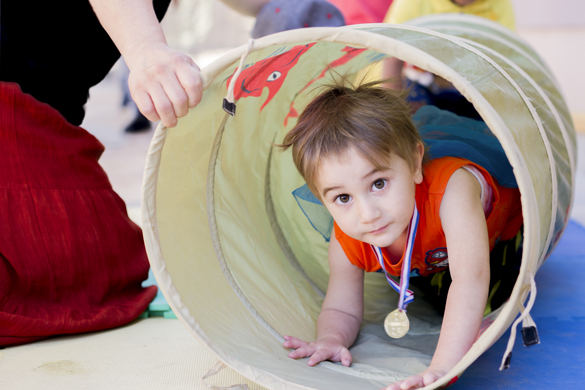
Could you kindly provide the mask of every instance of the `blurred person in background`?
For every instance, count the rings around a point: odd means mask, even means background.
[[[512,30],[515,30],[515,19],[511,0],[394,0],[387,13],[384,19],[384,23],[400,24],[412,19],[422,16],[443,13],[459,13],[475,15],[486,18],[499,23]]]
[[[421,69],[413,66],[393,57],[384,60],[384,78],[393,78],[393,82],[386,84],[390,88],[397,89],[410,88],[409,101],[413,111],[426,104],[434,105],[439,108],[449,110],[459,115],[477,119],[482,119],[472,105],[447,81]],[[415,18],[434,14],[449,13],[456,13],[473,15],[485,18],[501,24],[511,30],[515,30],[515,19],[513,7],[511,0],[394,0],[384,20],[384,23],[401,24]]]
[[[340,10],[344,17],[347,25],[361,24],[366,23],[381,23],[383,20],[393,0],[327,0]]]
[[[240,13],[257,18],[256,23],[251,33],[253,38],[257,38],[274,33],[298,28],[317,27],[336,27],[348,25],[367,23],[381,23],[392,1],[393,0],[299,0],[295,1],[283,0],[223,0],[223,2]]]

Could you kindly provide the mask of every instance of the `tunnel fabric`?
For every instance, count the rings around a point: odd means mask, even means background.
[[[412,25],[364,25],[339,28],[314,28],[279,33],[256,40],[236,85],[244,88],[235,93],[237,112],[234,118],[223,112],[221,105],[229,80],[245,50],[245,46],[230,52],[202,71],[205,91],[201,102],[170,131],[161,126],[155,132],[147,160],[143,190],[143,226],[151,266],[164,296],[186,328],[224,363],[259,384],[269,388],[306,389],[378,389],[399,378],[422,370],[429,364],[439,335],[441,319],[422,298],[408,305],[411,328],[407,336],[397,341],[386,337],[381,325],[384,316],[396,307],[396,298],[379,272],[366,275],[364,321],[358,338],[351,349],[355,361],[350,368],[326,361],[315,368],[287,358],[287,350],[282,347],[282,335],[291,334],[308,340],[314,337],[316,320],[328,281],[327,242],[310,224],[291,193],[305,183],[296,171],[289,152],[278,152],[274,147],[292,127],[303,108],[337,72],[358,79],[368,76],[368,69],[385,56],[394,56],[447,79],[471,102],[505,151],[521,194],[524,219],[523,259],[520,273],[509,302],[483,319],[481,337],[448,375],[430,387],[439,388],[460,374],[509,328],[527,296],[533,276],[558,241],[566,225],[571,205],[575,162],[575,134],[567,107],[546,65],[530,47],[517,36],[491,22],[470,16],[438,15],[412,21]]]

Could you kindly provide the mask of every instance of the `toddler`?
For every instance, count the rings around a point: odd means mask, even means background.
[[[283,148],[292,147],[293,160],[309,188],[330,212],[335,222],[328,250],[330,277],[327,291],[318,320],[316,341],[307,342],[287,335],[283,347],[293,349],[290,358],[310,357],[308,363],[311,367],[324,360],[339,361],[347,367],[353,360],[349,348],[357,337],[363,314],[364,272],[383,271],[400,295],[398,309],[389,315],[385,323],[387,334],[399,338],[407,332],[406,305],[413,299],[408,284],[410,274],[420,275],[419,280],[446,271],[452,280],[449,287],[443,284],[445,298],[442,330],[431,364],[425,371],[390,385],[388,389],[415,389],[435,382],[455,366],[476,340],[490,291],[490,253],[498,243],[510,241],[520,232],[522,224],[518,189],[503,187],[480,165],[459,157],[426,158],[424,145],[412,121],[407,104],[399,92],[377,86],[382,82],[371,82],[354,88],[346,85],[331,86],[309,104],[283,142]],[[401,276],[399,285],[387,275]]]

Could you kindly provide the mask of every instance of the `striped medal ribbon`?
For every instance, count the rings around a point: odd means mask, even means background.
[[[411,269],[411,261],[414,243],[419,221],[419,214],[415,203],[413,214],[407,230],[407,241],[401,269],[401,274],[400,283],[398,283],[391,278],[386,270],[383,256],[381,248],[371,245],[372,248],[382,268],[391,287],[399,293],[399,297],[398,308],[389,314],[386,318],[384,324],[386,332],[390,337],[397,338],[401,338],[408,332],[409,326],[409,321],[406,315],[406,306],[414,300],[414,293],[408,288]]]

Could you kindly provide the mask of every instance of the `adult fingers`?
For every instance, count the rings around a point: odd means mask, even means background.
[[[160,84],[156,84],[151,87],[149,91],[150,96],[155,107],[156,112],[161,119],[165,127],[174,127],[177,122],[177,117],[173,105],[166,92]]]
[[[161,106],[159,108],[158,102],[155,102],[156,108],[163,121],[167,127],[175,126],[177,118],[185,116],[188,112],[189,108],[195,107],[201,100],[202,86],[200,75],[194,63],[192,65],[185,64],[177,69],[177,74],[174,73],[167,76],[162,85],[165,94],[172,107],[172,114],[168,108],[166,100],[162,99],[160,101]]]
[[[179,81],[181,85],[188,97],[188,107],[193,108],[200,102],[202,94],[202,82],[199,67],[194,63],[186,64],[178,68],[176,73]]]
[[[184,116],[188,113],[189,105],[189,98],[187,94],[180,83],[175,74],[173,73],[166,78],[162,83],[163,90],[166,95],[172,106],[173,112],[175,118],[179,118]]]
[[[147,88],[135,87],[134,86],[133,80],[129,80],[130,87],[132,96],[140,112],[151,121],[161,120],[166,127],[172,127],[176,125],[177,119],[173,106],[161,84],[157,82],[149,84]]]
[[[160,118],[156,111],[154,104],[150,97],[145,91],[140,91],[133,94],[133,98],[139,110],[148,120],[153,121],[158,121]]]
[[[141,112],[151,121],[161,120],[166,127],[174,127],[177,122],[177,118],[185,116],[189,109],[190,99],[173,71],[163,76],[161,75],[156,79],[151,80],[147,83],[141,83],[140,75],[136,78],[132,78],[129,83],[134,101]],[[194,96],[194,98],[198,102],[201,96]]]

